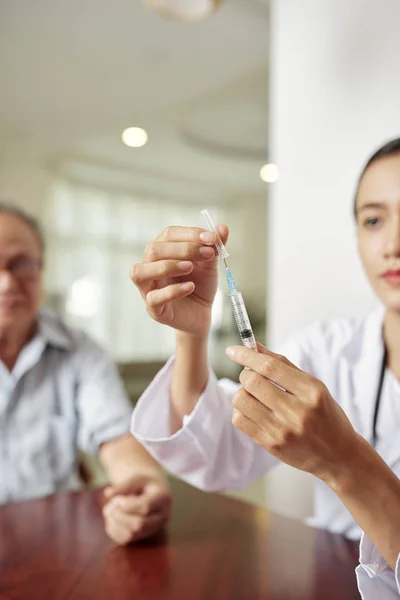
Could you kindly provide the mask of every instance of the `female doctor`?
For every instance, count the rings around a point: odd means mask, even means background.
[[[355,212],[359,252],[367,277],[385,307],[366,317],[329,323],[317,323],[293,336],[277,356],[259,345],[259,354],[240,346],[227,349],[228,356],[245,368],[240,375],[241,388],[226,380],[218,381],[207,363],[207,339],[211,318],[211,308],[217,287],[217,258],[214,251],[215,234],[197,228],[169,227],[146,248],[143,262],[132,267],[131,277],[145,300],[148,313],[157,321],[176,329],[176,354],[160,372],[141,398],[132,418],[132,431],[142,444],[168,469],[190,483],[204,490],[220,490],[244,487],[280,460],[315,475],[315,525],[357,539],[364,529],[391,568],[395,566],[400,547],[400,529],[390,525],[400,522],[400,496],[396,478],[391,471],[400,473],[400,138],[385,145],[372,156],[360,176],[355,202]],[[219,232],[225,242],[228,237],[227,227],[219,226]],[[367,539],[365,554],[369,552]]]

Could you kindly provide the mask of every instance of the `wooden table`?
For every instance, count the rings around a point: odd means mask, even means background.
[[[100,507],[100,493],[95,491],[58,495],[41,500],[14,504],[0,507],[0,600],[237,600],[359,600],[354,572],[358,554],[357,545],[338,536],[308,528],[302,524],[220,495],[205,494],[179,482],[173,482],[174,510],[168,532],[155,540],[126,548],[115,547],[107,538],[104,532]]]

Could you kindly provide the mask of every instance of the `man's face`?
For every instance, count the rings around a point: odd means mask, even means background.
[[[40,308],[42,287],[41,274],[42,253],[39,242],[33,230],[22,220],[15,215],[0,214],[0,332],[10,327],[17,326],[26,327],[33,323]]]

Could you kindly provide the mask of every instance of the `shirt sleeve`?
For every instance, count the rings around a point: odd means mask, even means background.
[[[399,600],[400,596],[400,554],[396,564],[396,570],[393,571],[376,549],[366,535],[364,534],[361,540],[360,547],[360,564],[356,569],[357,581],[362,600]]]
[[[189,483],[203,490],[212,491],[242,488],[262,474],[278,461],[232,425],[232,397],[239,385],[227,379],[218,382],[214,373],[210,369],[208,383],[205,390],[191,414],[184,417],[182,428],[171,436],[169,432],[169,393],[174,359],[170,359],[141,397],[132,416],[131,431],[153,456],[170,471]]]
[[[78,415],[78,445],[84,451],[96,454],[101,444],[129,433],[130,418],[132,410],[132,406],[124,389],[115,364],[103,350],[91,340],[85,336],[77,354],[78,363],[77,368],[79,374],[77,383],[76,398],[76,404]]]

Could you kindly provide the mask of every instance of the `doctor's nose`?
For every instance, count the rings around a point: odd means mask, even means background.
[[[398,213],[398,214],[391,224],[387,229],[387,232],[385,242],[385,258],[400,258],[400,207]]]

